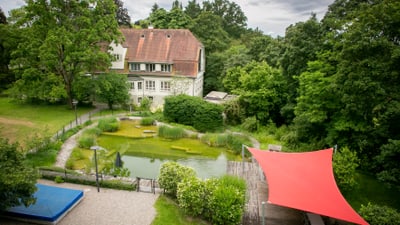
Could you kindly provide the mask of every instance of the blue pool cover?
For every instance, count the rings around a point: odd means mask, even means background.
[[[23,205],[10,208],[6,213],[8,217],[9,216],[13,218],[25,220],[39,221],[44,222],[50,224],[54,224],[56,223],[83,198],[83,191],[79,190],[70,189],[51,186],[40,184],[36,184],[38,189],[34,195],[37,199],[35,204],[28,207],[23,206]]]

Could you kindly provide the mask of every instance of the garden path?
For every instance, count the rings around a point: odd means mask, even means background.
[[[56,167],[65,168],[66,163],[71,154],[72,151],[75,146],[77,146],[77,137],[82,133],[84,129],[81,129],[81,130],[66,140],[61,147],[61,148],[57,156],[56,162],[55,165]],[[98,112],[103,109],[104,109],[104,106],[98,105],[96,105],[96,108],[88,113],[81,115],[78,119],[78,124],[82,124],[89,120],[92,120],[91,115]],[[64,129],[63,129],[58,132],[57,132],[56,136],[65,132]],[[77,124],[73,123],[75,124],[71,124],[71,129],[75,127],[76,127]],[[93,124],[88,127],[90,127],[94,126],[94,124]]]

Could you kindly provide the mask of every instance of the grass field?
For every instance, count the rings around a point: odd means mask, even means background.
[[[151,225],[206,225],[210,224],[205,221],[195,218],[187,217],[174,201],[163,195],[161,195],[156,202],[155,205],[157,212],[156,218],[153,221]]]
[[[9,141],[13,143],[17,141],[21,144],[24,145],[32,139],[34,138],[54,135],[56,132],[75,120],[75,114],[74,110],[69,109],[67,105],[36,105],[16,103],[9,98],[0,98],[0,136],[9,139]],[[91,108],[85,107],[78,107],[77,110],[78,115],[85,113],[91,110]]]

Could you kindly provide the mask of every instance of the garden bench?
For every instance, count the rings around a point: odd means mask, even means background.
[[[282,146],[280,145],[269,144],[268,146],[268,150],[271,151],[275,151],[280,152],[282,148]]]

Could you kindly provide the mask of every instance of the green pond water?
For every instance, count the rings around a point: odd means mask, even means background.
[[[97,144],[113,152],[120,152],[124,163],[124,167],[129,169],[131,173],[131,177],[157,178],[161,164],[168,161],[175,161],[183,165],[194,168],[198,177],[203,178],[217,177],[226,174],[227,160],[241,160],[237,156],[231,153],[224,148],[220,148],[210,147],[196,139],[184,138],[172,141],[157,137],[147,138],[140,138],[124,137],[112,135],[100,135],[97,140]],[[189,149],[190,154],[184,150],[174,149],[174,147]],[[111,154],[110,158],[115,156]]]

